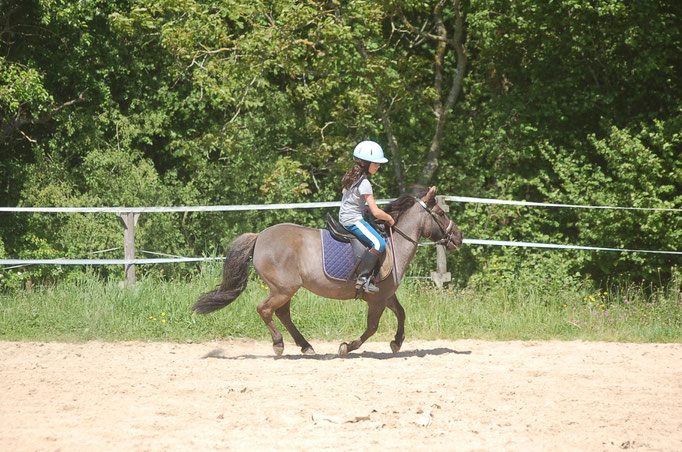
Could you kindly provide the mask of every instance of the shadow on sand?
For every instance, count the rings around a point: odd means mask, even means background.
[[[441,347],[432,349],[401,351],[394,353],[388,352],[384,353],[380,352],[364,351],[357,352],[346,355],[330,354],[325,354],[303,355],[304,354],[278,356],[273,354],[271,355],[260,355],[246,354],[231,356],[225,355],[224,350],[219,348],[211,351],[202,357],[202,359],[210,358],[232,360],[256,359],[295,360],[322,360],[345,359],[375,359],[379,360],[394,359],[416,357],[422,358],[428,356],[436,356],[452,354],[463,355],[468,355],[472,353],[471,351],[461,351]]]

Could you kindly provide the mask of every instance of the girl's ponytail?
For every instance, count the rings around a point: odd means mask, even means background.
[[[369,163],[362,160],[355,158],[355,163],[344,175],[341,182],[343,190],[347,190],[364,175],[369,175]]]

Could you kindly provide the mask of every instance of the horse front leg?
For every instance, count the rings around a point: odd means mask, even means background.
[[[396,295],[394,293],[387,301],[387,306],[396,316],[398,325],[394,341],[390,342],[390,346],[393,353],[397,353],[400,349],[402,345],[405,338],[404,329],[405,318],[406,318],[404,309],[399,302]]]
[[[365,331],[359,339],[348,343],[342,343],[339,348],[339,355],[345,355],[359,348],[365,341],[375,333],[378,328],[378,324],[382,314],[386,306],[385,300],[379,300],[381,301],[368,302],[369,306],[368,305],[367,327]]]

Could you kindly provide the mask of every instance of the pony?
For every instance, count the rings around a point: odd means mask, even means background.
[[[320,230],[289,223],[282,223],[271,226],[259,233],[246,233],[239,236],[229,245],[224,264],[222,282],[218,288],[201,296],[191,309],[200,314],[206,314],[225,307],[234,301],[247,286],[251,264],[269,288],[269,295],[258,305],[257,310],[271,334],[275,355],[282,355],[284,348],[283,336],[272,319],[274,313],[286,328],[303,354],[315,354],[314,349],[292,322],[290,310],[292,296],[302,287],[322,297],[341,300],[356,298],[355,279],[344,281],[327,277],[322,267],[322,242]],[[405,312],[396,296],[396,290],[410,262],[416,254],[420,238],[425,238],[442,245],[449,251],[460,247],[462,243],[462,233],[442,209],[435,203],[436,187],[421,188],[415,195],[404,194],[389,204],[385,210],[396,220],[393,228],[395,232],[393,253],[395,264],[393,269],[394,275],[377,283],[379,291],[375,293],[366,293],[361,296],[368,306],[366,329],[360,338],[340,345],[338,353],[343,356],[357,349],[376,332],[381,316],[387,307],[397,316],[398,325],[394,340],[389,344],[393,353],[399,352],[405,338],[404,330]]]

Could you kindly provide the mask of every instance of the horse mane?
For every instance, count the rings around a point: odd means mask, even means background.
[[[396,222],[397,222],[401,215],[414,205],[416,201],[415,198],[423,198],[429,190],[428,187],[420,187],[413,187],[412,193],[408,194],[408,193],[402,195],[387,205],[387,206],[384,210],[393,217]]]

